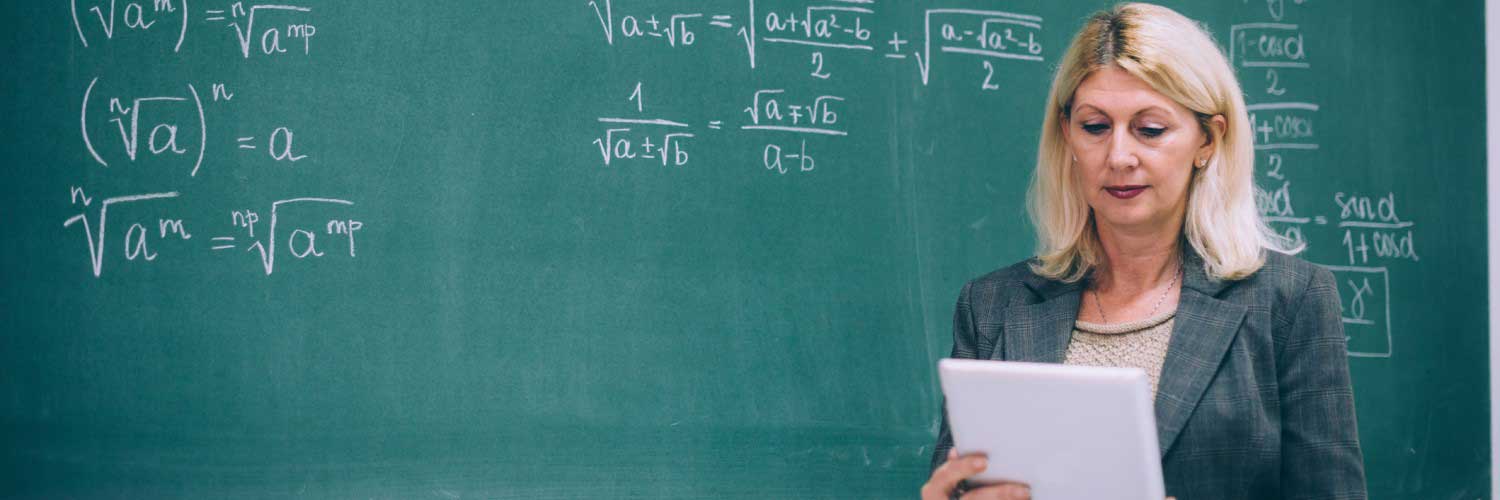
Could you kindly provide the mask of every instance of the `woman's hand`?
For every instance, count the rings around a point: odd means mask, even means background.
[[[959,457],[955,450],[950,450],[946,462],[934,470],[929,480],[921,489],[922,500],[948,500],[959,482],[984,470],[987,465],[987,458],[979,453]],[[1031,498],[1029,489],[1025,484],[1008,482],[989,485],[971,490],[960,497],[965,500],[991,499],[996,500],[1027,500]]]
[[[948,500],[959,482],[984,470],[988,464],[985,455],[975,454],[959,457],[955,450],[950,450],[946,462],[935,470],[921,490],[922,500]],[[1022,483],[1004,482],[971,490],[962,496],[961,500],[1031,500],[1029,486]],[[1165,500],[1176,500],[1173,496]]]

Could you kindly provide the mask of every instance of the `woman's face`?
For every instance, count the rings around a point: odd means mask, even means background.
[[[1187,190],[1193,169],[1212,154],[1212,148],[1193,112],[1154,90],[1145,82],[1114,66],[1108,66],[1089,75],[1075,91],[1070,119],[1062,124],[1065,141],[1076,161],[1075,178],[1102,231],[1139,233],[1179,229],[1186,208]],[[1223,118],[1215,116],[1213,126],[1222,130]]]

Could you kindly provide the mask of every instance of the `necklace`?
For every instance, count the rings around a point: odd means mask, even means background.
[[[1168,286],[1163,292],[1156,303],[1148,317],[1154,317],[1159,309],[1165,298],[1175,285],[1181,273],[1181,262],[1179,261],[1179,265],[1177,270],[1174,274]],[[1103,323],[1109,323],[1102,307],[1102,305],[1097,288],[1094,292],[1096,308]]]

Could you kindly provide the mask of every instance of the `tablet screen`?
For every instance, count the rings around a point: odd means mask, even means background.
[[[1148,379],[1144,371],[1134,368],[1111,368],[999,361],[944,359],[938,365],[955,450],[961,455],[980,453],[987,455],[989,468],[968,480],[972,483],[1011,481],[1028,483],[1035,499],[1090,499],[1107,498],[1157,500],[1164,498],[1158,441]]]

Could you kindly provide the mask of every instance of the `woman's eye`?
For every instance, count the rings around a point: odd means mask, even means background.
[[[1109,128],[1109,124],[1084,124],[1082,127],[1084,131],[1090,134],[1097,135],[1105,131]]]
[[[1163,134],[1166,130],[1165,128],[1157,127],[1142,127],[1138,130],[1145,136],[1149,138],[1154,138],[1159,136]]]

